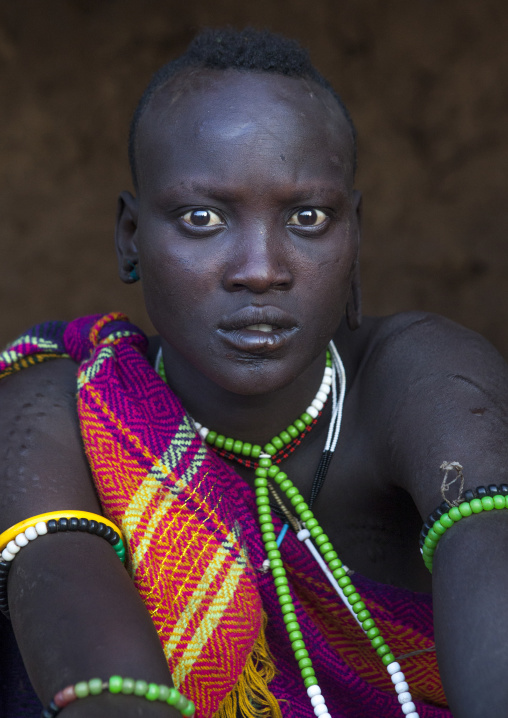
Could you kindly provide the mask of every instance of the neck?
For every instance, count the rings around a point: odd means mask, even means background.
[[[322,381],[327,351],[323,351],[303,373],[288,385],[266,393],[251,395],[240,395],[224,389],[197,371],[187,362],[178,361],[171,349],[163,342],[164,363],[168,382],[175,393],[179,396],[190,415],[197,421],[211,429],[233,438],[263,445],[303,413],[313,400]]]

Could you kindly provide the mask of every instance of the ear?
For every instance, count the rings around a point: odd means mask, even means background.
[[[120,279],[126,283],[132,283],[138,280],[140,277],[139,261],[137,247],[137,237],[138,203],[136,198],[129,192],[122,192],[118,197],[115,231],[115,245],[117,253]]]
[[[353,206],[356,219],[358,235],[358,246],[360,243],[362,229],[363,209],[363,197],[361,191],[357,190],[353,190]]]
[[[353,331],[359,328],[361,324],[362,316],[361,288],[360,275],[359,252],[361,236],[362,216],[362,197],[361,192],[354,190],[353,195],[354,206],[357,226],[357,231],[358,253],[352,271],[350,292],[346,307],[346,318],[349,329]]]

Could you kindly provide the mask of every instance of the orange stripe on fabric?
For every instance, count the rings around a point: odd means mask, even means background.
[[[99,392],[94,389],[90,384],[86,384],[83,388],[83,392],[87,392],[104,414],[138,450],[143,456],[149,460],[152,465],[158,464],[160,467],[161,463],[159,458],[151,452],[137,436],[128,430],[123,424],[102,400]],[[215,520],[217,527],[221,530],[223,534],[227,534],[227,528],[221,519],[219,520],[214,508],[212,509],[207,505],[205,500],[202,500],[200,504],[210,520]],[[107,434],[99,422],[94,417],[92,412],[89,419],[85,408],[83,407],[85,412],[84,419],[85,429],[91,429],[95,424],[95,431],[100,430]],[[166,475],[170,476],[172,472],[164,467]],[[125,484],[122,483],[121,488],[122,494],[125,489]],[[135,465],[135,460],[131,456],[130,461]],[[115,461],[115,465],[120,469],[119,463]],[[126,452],[122,449],[121,453],[125,456]],[[142,473],[146,476],[146,470]]]
[[[10,364],[2,371],[0,373],[0,380],[25,368],[39,364],[52,359],[69,358],[69,354],[59,354],[50,352],[48,353],[43,353],[33,354],[26,357],[21,357]]]
[[[199,658],[199,664],[195,663],[190,674],[187,674],[180,687],[184,694],[197,695],[204,710],[203,715],[211,715],[222,699],[234,686],[233,675],[242,667],[238,657],[248,651],[251,644],[249,637],[254,629],[259,631],[262,619],[262,608],[259,596],[254,590],[248,576],[243,573],[232,600],[229,604],[222,618],[220,633],[214,632],[202,649]]]
[[[190,534],[192,542],[198,543],[199,549],[195,562],[199,563],[201,556],[205,552],[215,533],[220,529],[224,534],[223,522],[219,521],[216,512],[216,506],[212,509],[206,505],[206,496],[201,497],[198,506],[206,516],[206,529],[197,520],[194,514],[197,505],[193,503],[188,510],[186,505],[193,497],[200,498],[197,490],[197,486],[193,486],[183,502],[180,500],[173,504],[175,497],[170,496],[167,492],[153,496],[151,501],[146,505],[146,517],[145,526],[151,523],[149,534],[151,539],[146,546],[146,529],[143,538],[145,554],[153,552],[158,558],[159,566],[156,576],[151,575],[151,586],[144,599],[150,602],[155,587],[167,570],[166,566],[168,559],[173,560],[175,555],[179,557],[178,562],[171,567],[169,575],[165,575],[165,581],[172,580],[174,574],[179,568],[179,563],[184,555],[174,550],[181,534]],[[137,579],[141,581],[141,575],[144,569],[143,562],[139,562]],[[203,558],[199,567],[200,572],[206,566],[206,562]],[[184,588],[183,584],[174,599],[178,599],[180,593]],[[155,526],[151,521],[154,517],[159,518]],[[156,611],[159,607],[155,606],[151,610]],[[162,595],[159,602],[166,598]],[[188,568],[194,571],[194,565]]]
[[[146,471],[139,468],[134,458],[104,431],[101,424],[94,417],[93,413],[83,416],[86,429],[94,434],[94,439],[97,440],[100,433],[104,432],[104,441],[99,440],[101,447],[101,453],[107,460],[106,478],[110,478],[109,489],[116,489],[121,498],[119,510],[125,511],[125,506],[132,498],[135,492],[146,479]],[[160,459],[148,450],[143,444],[138,437],[130,432],[102,400],[99,393],[88,384],[83,388],[91,397],[107,417],[134,445],[152,464],[161,464]],[[215,523],[217,529],[225,533],[226,528],[222,520],[217,519],[216,507],[212,508],[207,505],[208,495],[199,497],[199,488],[196,484],[191,490],[185,501],[190,501],[194,494],[200,498],[199,506],[205,513],[208,519]],[[198,523],[194,514],[190,512],[185,523],[179,528],[179,533],[186,531],[191,523]],[[160,501],[158,492],[152,499],[151,504],[145,508],[149,515]],[[173,517],[173,521],[177,521],[183,509],[184,503],[178,501],[178,514]],[[139,477],[135,488],[131,487],[134,469]],[[115,476],[118,480],[118,471],[123,475],[121,481],[116,481]],[[110,439],[110,451],[105,445]],[[207,536],[211,529],[207,528]],[[115,510],[111,505],[111,511]],[[125,471],[126,466],[129,470]]]
[[[212,509],[206,504],[210,494],[202,496],[197,506],[207,515],[207,527],[206,525],[207,542],[215,539],[215,533],[220,530],[224,536],[225,531],[225,527],[222,521],[219,521],[216,512],[217,506]],[[171,520],[175,525],[182,518],[185,512],[187,514],[177,534],[178,538],[192,523],[201,526],[195,515],[196,505],[188,507],[186,504],[194,493],[199,499],[198,486],[195,486],[190,496],[187,497],[184,502],[180,502],[177,514],[176,512]],[[212,532],[209,522],[213,523],[216,526]],[[223,500],[221,495],[219,501]],[[174,570],[178,569],[176,565]]]
[[[129,321],[127,316],[119,312],[112,312],[101,317],[92,327],[89,333],[89,340],[94,347],[98,345],[100,342],[99,334],[102,328],[108,323],[114,321]]]

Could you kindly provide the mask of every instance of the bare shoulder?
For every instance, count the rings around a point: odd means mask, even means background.
[[[378,419],[378,434],[383,447],[385,461],[393,481],[409,491],[424,516],[443,500],[440,493],[443,476],[440,466],[445,461],[458,461],[463,467],[468,487],[486,483],[499,483],[508,476],[508,367],[504,359],[490,343],[478,334],[438,315],[412,312],[372,321],[365,359],[359,371],[360,391],[364,406],[371,406]]]
[[[95,511],[99,509],[81,440],[76,403],[76,384],[77,366],[71,359],[56,359],[21,371],[0,381],[0,531],[28,517],[49,511],[70,508]]]
[[[407,312],[373,320],[369,333],[368,348],[365,354],[369,368],[375,380],[388,381],[392,391],[405,392],[408,385],[431,376],[437,378],[445,376],[453,381],[483,384],[494,384],[500,388],[508,381],[508,365],[496,349],[481,335],[446,318],[436,314],[420,312]]]

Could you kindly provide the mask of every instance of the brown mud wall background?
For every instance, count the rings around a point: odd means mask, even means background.
[[[508,358],[508,253],[506,247],[508,224],[508,12],[506,0],[262,0],[243,4],[235,0],[146,0],[0,0],[0,345],[36,321],[121,308],[150,332],[143,310],[140,285],[125,287],[117,278],[112,236],[117,192],[130,187],[126,151],[127,121],[153,70],[183,50],[195,31],[203,25],[263,26],[296,37],[309,48],[316,65],[342,94],[357,125],[360,138],[360,166],[357,185],[364,191],[365,233],[362,260],[365,311],[376,315],[417,308],[439,312],[485,334]]]

